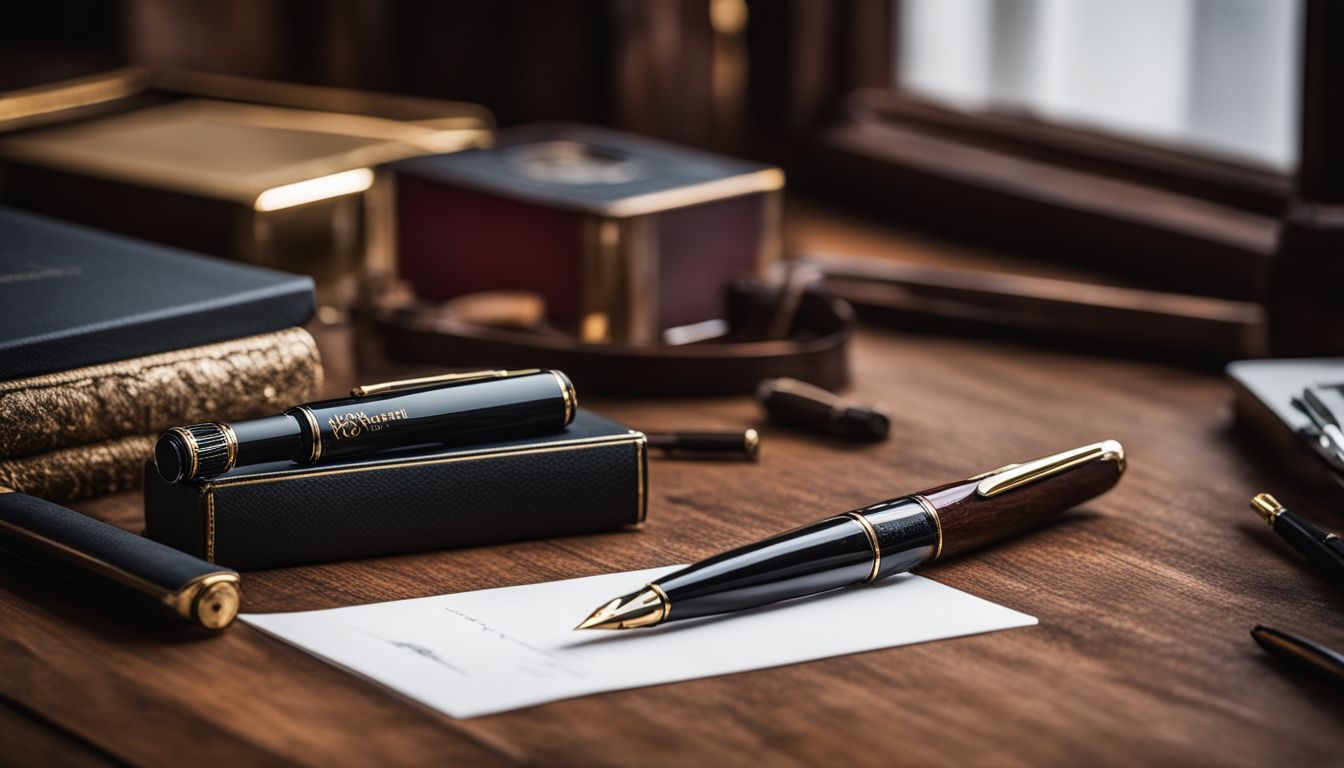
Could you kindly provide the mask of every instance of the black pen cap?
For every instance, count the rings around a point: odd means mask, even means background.
[[[154,458],[156,467],[160,475],[169,482],[177,482],[221,474],[231,468],[236,452],[236,438],[231,441],[226,426],[218,423],[205,423],[174,428],[160,436],[155,447]]]
[[[213,422],[173,428],[161,435],[156,443],[154,457],[156,468],[165,481],[175,483],[214,477],[229,471],[235,466],[278,461],[290,461],[303,452],[303,435],[297,420],[288,413],[227,423]]]

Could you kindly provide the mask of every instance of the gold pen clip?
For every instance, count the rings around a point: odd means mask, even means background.
[[[1123,447],[1116,440],[1107,440],[1020,464],[1013,464],[971,479],[980,481],[977,487],[977,494],[984,497],[991,497],[1040,480],[1057,475],[1078,466],[1099,460],[1117,461],[1119,471],[1123,471],[1125,458]]]
[[[426,386],[434,384],[460,382],[485,379],[500,378],[538,373],[542,369],[526,369],[522,370],[486,370],[445,374],[433,376],[393,381],[354,387],[351,391],[352,397],[361,397]]]

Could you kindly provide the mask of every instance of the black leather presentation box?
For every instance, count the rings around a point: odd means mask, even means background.
[[[312,278],[209,258],[12,209],[0,208],[0,380],[11,380],[276,331],[305,324],[315,310]]]
[[[646,514],[646,441],[644,435],[581,409],[566,431],[552,435],[471,447],[385,454],[381,457],[311,466],[284,464],[240,468],[209,481],[177,485],[165,483],[151,464],[145,467],[146,536],[191,554],[238,570],[248,570],[612,530],[643,522]]]

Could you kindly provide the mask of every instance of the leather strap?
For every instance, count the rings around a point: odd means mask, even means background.
[[[367,304],[363,314],[364,326],[376,335],[386,357],[399,361],[457,367],[540,367],[561,369],[572,378],[580,392],[628,396],[670,396],[749,394],[763,378],[786,377],[801,379],[831,390],[845,389],[849,381],[847,347],[856,319],[848,303],[809,289],[802,294],[787,339],[755,341],[757,329],[777,314],[772,309],[777,292],[756,280],[739,280],[728,288],[728,318],[732,331],[720,341],[674,346],[634,346],[584,343],[567,336],[481,326],[430,315],[414,304],[394,307]]]

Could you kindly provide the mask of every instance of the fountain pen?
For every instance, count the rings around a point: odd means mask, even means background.
[[[1036,524],[1105,492],[1117,483],[1126,466],[1122,444],[1108,440],[1023,463],[1010,465],[974,477],[860,508],[710,558],[665,576],[635,592],[607,601],[575,629],[628,629],[653,626],[673,621],[734,612],[880,579],[983,546]]]
[[[170,484],[212,479],[237,467],[283,461],[307,465],[334,458],[359,456],[423,444],[458,444],[504,440],[563,431],[573,421],[578,398],[568,377],[558,370],[529,369],[517,371],[497,370],[450,374],[355,387],[348,398],[297,405],[282,414],[227,423],[215,422],[172,428],[155,443],[154,461],[159,474]]]

